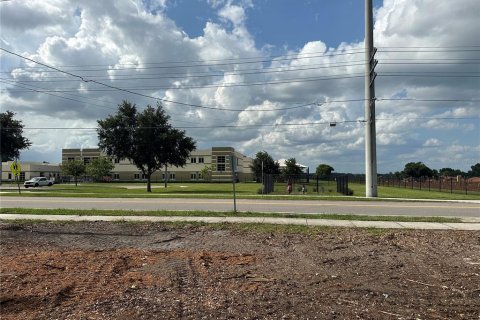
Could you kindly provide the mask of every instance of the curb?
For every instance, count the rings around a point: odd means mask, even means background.
[[[43,215],[21,214],[0,214],[0,220],[32,220],[55,221],[98,221],[115,222],[126,221],[149,222],[193,222],[216,223],[248,223],[271,224],[294,225],[319,226],[358,228],[404,229],[439,230],[480,231],[480,223],[447,223],[425,222],[406,222],[384,221],[333,220],[323,219],[287,218],[251,217],[200,217],[178,216],[102,216],[68,215]]]

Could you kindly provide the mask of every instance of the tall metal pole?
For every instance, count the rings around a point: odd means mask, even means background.
[[[377,171],[376,148],[376,136],[375,113],[375,89],[374,80],[376,75],[374,69],[377,62],[374,58],[376,49],[374,49],[373,42],[373,23],[372,0],[365,0],[365,148],[366,182],[366,197],[377,197]]]

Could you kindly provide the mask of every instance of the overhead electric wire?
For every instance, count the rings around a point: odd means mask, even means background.
[[[480,72],[475,72],[447,71],[443,72],[439,71],[435,72],[401,71],[378,71],[377,75],[381,76],[416,77],[428,77],[432,78],[455,77],[459,78],[463,77],[467,78],[472,77],[480,77]],[[123,81],[152,80],[165,79],[173,79],[177,78],[182,79],[188,79],[202,77],[202,78],[217,77],[224,77],[225,75],[210,75],[198,76],[186,75],[188,76],[162,77],[136,77],[116,79],[101,78],[96,80]],[[82,80],[76,79],[52,80],[35,79],[37,80],[20,80],[24,83],[38,83],[77,82]],[[227,74],[225,76],[236,75],[245,75],[238,73],[233,74]],[[284,72],[299,71],[297,70],[284,70]],[[248,74],[262,74],[262,72],[256,72]],[[308,68],[309,71],[317,68]],[[282,72],[283,71],[273,71],[276,73]],[[226,82],[225,86],[230,84]],[[272,72],[264,72],[268,74]],[[301,70],[307,70],[306,68]],[[181,90],[183,87],[179,87]],[[237,83],[230,83],[235,84]]]
[[[366,64],[362,63],[343,64],[330,65],[326,66],[322,64],[315,68],[315,64],[309,66],[311,67],[301,68],[297,68],[279,69],[283,67],[267,68],[261,69],[263,71],[258,71],[259,69],[245,69],[252,72],[233,72],[227,71],[220,73],[216,72],[182,73],[165,73],[141,74],[141,76],[137,77],[132,74],[116,74],[106,78],[105,75],[87,75],[91,78],[98,78],[95,80],[125,81],[123,80],[144,80],[167,79],[178,78],[183,79],[198,78],[219,77],[243,75],[254,75],[263,74],[280,73],[304,71],[341,67],[362,66]],[[41,79],[33,80],[25,80],[31,82],[39,81],[46,82],[51,82],[80,81],[78,80],[66,80],[64,76],[51,76],[43,77]],[[42,79],[56,79],[61,78],[65,80],[44,80]],[[126,79],[118,79],[115,77],[130,77]],[[159,75],[156,77],[146,77],[144,76]],[[100,77],[105,77],[103,78],[97,79]]]
[[[262,124],[240,125],[224,125],[202,126],[182,126],[176,128],[183,129],[207,129],[230,128],[251,128],[274,127],[297,126],[325,125],[355,123],[364,123],[367,121],[360,119],[356,120],[320,121],[297,123],[284,123]],[[25,130],[97,130],[97,127],[24,127]],[[473,120],[480,119],[480,117],[415,117],[411,118],[405,118],[405,120]],[[162,128],[162,126],[149,127],[139,126],[134,129],[155,129]],[[398,118],[378,118],[375,120],[386,121],[398,121]],[[11,128],[2,128],[8,130]]]
[[[108,88],[114,90],[121,91],[159,101],[187,106],[191,107],[217,110],[234,111],[250,111],[245,109],[237,110],[239,109],[220,108],[217,106],[212,107],[201,105],[180,102],[148,95],[133,91],[137,89],[123,88],[114,86],[91,79],[86,79],[86,77],[74,74],[70,72],[59,69],[23,56],[10,51],[0,47],[0,49],[13,55],[17,56],[21,58],[38,64],[56,71],[79,79],[84,82],[88,83],[88,82],[100,85]],[[299,79],[297,80],[302,82],[309,81],[329,80],[333,78],[325,78]],[[285,110],[290,108],[281,108],[277,109],[253,110],[251,111],[270,111]],[[67,92],[65,91],[47,90],[49,91],[43,91],[46,93],[57,92]],[[236,86],[240,85],[244,86],[248,85],[252,85],[252,83],[245,83],[241,84],[235,84]],[[256,83],[253,85],[264,85],[269,83],[262,82],[264,83]],[[283,81],[283,83],[292,82],[292,79]],[[234,86],[231,84],[223,84],[222,86]],[[182,87],[179,89],[188,89],[191,87]],[[98,89],[89,89],[92,91],[101,91]],[[302,106],[290,107],[293,108],[297,108]],[[168,87],[167,89],[172,89],[172,87]],[[347,77],[351,79],[351,76]],[[155,89],[154,87],[149,89]],[[78,89],[74,90],[78,92]]]
[[[97,92],[117,90],[119,89],[136,91],[165,90],[182,90],[195,89],[218,88],[240,87],[251,86],[273,85],[291,83],[298,83],[320,81],[337,80],[357,78],[362,78],[365,76],[360,73],[356,73],[356,75],[344,74],[346,75],[339,75],[328,77],[311,77],[287,79],[275,81],[253,82],[241,82],[218,84],[195,85],[185,86],[153,86],[131,87],[126,88],[118,87],[111,89],[80,88],[69,88],[54,90],[45,90],[45,92],[69,92],[88,91]],[[18,90],[14,92],[22,92]]]
[[[156,69],[162,69],[183,68],[206,67],[212,67],[249,64],[268,63],[282,61],[288,61],[306,59],[315,58],[319,58],[335,56],[354,54],[362,54],[365,52],[362,50],[361,52],[351,53],[328,54],[316,55],[305,57],[288,58],[278,59],[267,59],[252,61],[241,61],[225,63],[205,64],[199,64],[159,65],[144,67],[120,68],[110,68],[82,69],[69,69],[68,72],[81,71],[85,72],[88,71],[101,71],[124,70],[133,70]],[[24,67],[22,68],[16,68],[22,70],[27,70],[36,67]],[[52,71],[42,71],[45,72],[54,72]],[[3,48],[1,49],[11,53]],[[165,63],[157,63],[160,64],[167,64]],[[185,63],[183,62],[177,62],[180,63]]]
[[[66,97],[52,93],[38,90],[34,88],[28,88],[27,85],[9,83],[3,80],[0,80],[1,83],[5,83],[16,86],[24,88],[32,92],[47,94],[47,95],[52,96],[63,99],[78,102],[84,104],[88,104],[103,108],[105,108],[115,110],[115,108],[110,107],[93,103],[79,100],[77,99]]]
[[[0,47],[0,50],[4,51],[11,54],[29,61],[39,64],[57,71],[80,79],[85,82],[90,82],[94,83],[116,90],[121,91],[135,95],[140,96],[158,101],[166,102],[185,106],[199,108],[217,110],[231,110],[227,108],[217,108],[187,103],[175,101],[168,99],[161,98],[136,92],[125,89],[123,89],[113,86],[94,80],[85,79],[81,76],[65,71],[31,59],[10,51]]]
[[[294,54],[276,55],[270,56],[270,58],[267,62],[271,61],[294,60],[311,58],[312,56],[315,57],[325,57],[340,56],[358,54],[362,54],[366,51],[363,49],[355,49],[357,50],[345,51],[338,53],[318,52],[302,53]],[[265,56],[259,56],[255,57],[235,58],[216,59],[196,60],[171,61],[155,62],[141,62],[142,65],[172,64],[191,63],[219,62],[226,61],[232,61],[232,64],[236,64],[235,61],[252,60],[257,58],[257,62],[264,62],[267,57]],[[137,65],[133,63],[120,64],[113,63],[111,64],[100,64],[78,65],[61,65],[56,67],[77,67],[100,66],[123,65]],[[41,68],[39,67],[24,67],[27,68]],[[285,59],[276,59],[278,58],[283,58]],[[294,57],[292,58],[286,58],[287,57]],[[212,64],[214,66],[218,64]]]
[[[296,109],[320,104],[317,102],[311,102],[313,103],[302,104],[295,106],[282,108],[268,109],[220,109],[225,111],[242,112],[267,112],[287,110]],[[0,77],[0,82],[5,83],[16,86],[19,86],[26,89],[27,91],[31,91],[39,93],[44,93],[53,96],[66,99],[83,103],[88,103],[83,101],[64,97],[59,95],[51,94],[51,91],[45,90],[39,90],[28,88],[27,86],[34,87],[31,85],[27,85],[13,84],[9,82],[2,81]],[[78,97],[86,99],[93,99],[79,96]],[[343,102],[352,101],[356,101],[354,100],[344,100]],[[180,114],[173,113],[173,114],[180,115]],[[74,91],[79,91],[77,90],[71,90]],[[18,92],[17,90],[13,92]],[[59,90],[55,92],[60,92]],[[76,94],[72,96],[77,96]],[[104,105],[100,107],[105,107]],[[218,108],[214,108],[218,110]],[[319,103],[322,104],[324,103]],[[101,105],[96,105],[99,106]]]
[[[141,65],[164,65],[172,64],[174,68],[181,67],[190,67],[190,65],[180,65],[183,63],[203,63],[201,64],[196,64],[193,66],[210,66],[225,65],[223,64],[204,64],[207,62],[222,62],[231,61],[227,64],[239,64],[243,63],[247,60],[256,60],[254,61],[246,61],[248,63],[260,63],[276,61],[306,59],[320,57],[329,57],[349,55],[362,54],[366,51],[362,48],[357,49],[346,50],[336,53],[322,51],[303,53],[296,53],[281,55],[273,55],[268,57],[264,56],[237,58],[214,59],[200,60],[166,61],[160,62],[142,62]],[[398,52],[431,53],[454,52],[473,52],[480,51],[480,46],[445,46],[439,47],[431,46],[421,47],[423,46],[387,47],[378,46],[378,52]],[[105,66],[110,66],[114,65],[119,66],[128,66],[126,65],[138,66],[134,63],[113,63],[109,64],[97,64],[75,65],[61,65],[56,67],[65,68]],[[24,67],[22,68],[34,69],[40,67]],[[406,49],[404,50],[391,50],[393,49]],[[414,50],[405,50],[407,49],[416,49]],[[72,71],[80,71],[78,70],[69,70]]]

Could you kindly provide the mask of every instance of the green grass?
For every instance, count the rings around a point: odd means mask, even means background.
[[[378,186],[378,196],[384,198],[396,198],[403,199],[401,198],[416,199],[426,199],[449,200],[480,200],[480,194],[476,193],[471,193],[466,195],[461,193],[454,193],[433,191],[414,189],[394,187]],[[354,191],[354,195],[359,196],[365,196],[365,187],[363,184],[349,183],[349,188]]]
[[[146,198],[165,197],[188,198],[233,198],[233,189],[231,183],[186,183],[177,182],[169,183],[166,189],[162,183],[152,183],[152,193],[146,192],[146,183],[82,183],[77,186],[70,184],[58,184],[51,187],[32,188],[26,189],[21,187],[21,196],[30,197],[63,197],[120,198]],[[286,194],[286,183],[275,183],[275,192],[268,195],[262,195],[257,192],[262,186],[258,183],[236,183],[236,197],[246,199],[256,199],[309,200],[375,200],[365,198],[365,188],[363,184],[350,183],[349,187],[354,191],[354,197],[346,197],[336,192],[336,183],[324,181],[319,182],[319,192],[316,191],[316,180],[306,184],[307,192],[304,196],[299,190],[302,184],[295,184],[292,196]],[[378,194],[380,198],[438,199],[451,200],[468,200],[475,199],[480,200],[480,194],[466,194],[421,190],[416,190],[393,187],[378,186]],[[2,189],[2,196],[17,196],[19,192],[15,189]]]
[[[459,218],[439,217],[396,216],[376,216],[364,215],[342,214],[303,214],[244,212],[236,212],[192,211],[166,211],[162,210],[156,211],[109,210],[89,210],[67,209],[38,209],[16,208],[0,208],[0,213],[5,214],[25,214],[48,215],[68,215],[91,216],[177,216],[200,217],[258,217],[281,218],[316,219],[370,221],[385,221],[408,222],[427,222],[450,223],[459,223],[463,221]]]

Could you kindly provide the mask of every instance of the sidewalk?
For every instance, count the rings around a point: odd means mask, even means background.
[[[373,221],[339,220],[315,219],[293,218],[250,217],[198,217],[176,216],[98,216],[60,215],[42,215],[20,214],[0,214],[0,220],[33,220],[56,221],[116,221],[161,222],[193,222],[216,223],[250,223],[304,225],[309,226],[322,226],[339,227],[362,228],[401,229],[445,230],[453,230],[480,231],[480,221],[476,222],[458,223],[413,222]]]

